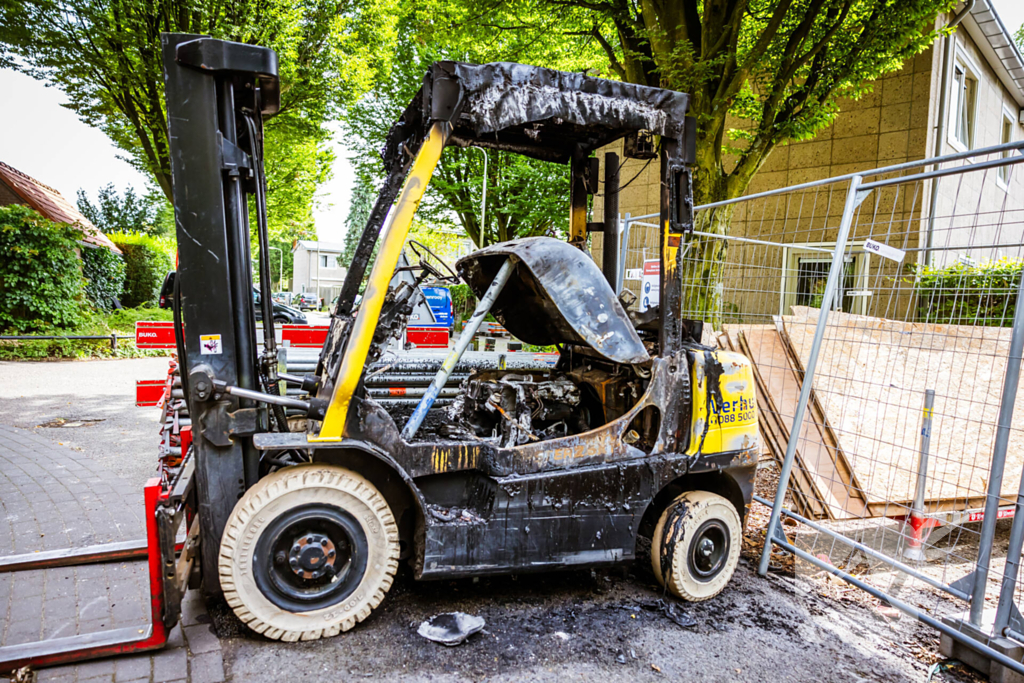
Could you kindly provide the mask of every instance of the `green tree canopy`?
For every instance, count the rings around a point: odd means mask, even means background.
[[[621,80],[690,93],[692,114],[698,118],[697,160],[694,169],[694,191],[697,204],[741,196],[762,164],[779,144],[810,138],[836,118],[839,97],[858,97],[881,75],[898,70],[907,59],[925,50],[942,30],[934,28],[936,15],[953,7],[956,0],[681,0],[670,2],[643,0],[525,0],[527,6],[552,12],[585,11],[590,17],[587,32],[604,51],[609,70]],[[519,29],[537,35],[543,28],[523,21]],[[571,15],[570,32],[580,16]],[[521,0],[507,2],[520,7]],[[745,124],[736,126],[736,117]]]
[[[98,191],[97,201],[94,205],[86,193],[80,189],[77,196],[78,211],[103,232],[136,232],[153,235],[169,235],[174,228],[170,205],[162,193],[150,192],[144,195],[137,194],[132,186],[128,186],[120,196],[112,183],[105,186]]]
[[[152,176],[165,195],[172,197],[160,46],[160,32],[194,33],[273,47],[279,54],[282,99],[280,112],[266,123],[266,166],[269,188],[270,229],[272,234],[314,234],[312,216],[315,188],[328,176],[333,157],[325,142],[330,137],[324,123],[338,116],[345,104],[366,90],[389,65],[395,34],[395,0],[241,0],[229,4],[196,0],[0,0],[0,67],[12,67],[57,86],[69,96],[68,106],[85,122],[104,131],[135,167]]]
[[[366,188],[384,176],[379,154],[388,131],[420,87],[425,73],[433,62],[446,59],[474,62],[517,61],[573,70],[584,68],[601,60],[600,50],[588,36],[568,35],[547,12],[534,10],[530,18],[535,26],[549,24],[554,32],[543,40],[520,30],[503,31],[503,24],[515,21],[515,9],[493,4],[476,7],[474,3],[422,1],[406,4],[398,32],[402,38],[397,47],[393,70],[348,110],[345,124],[355,155],[352,160],[364,190],[353,193],[347,240],[357,241],[365,219],[354,223],[357,201],[366,206]],[[427,224],[457,224],[479,246],[530,235],[560,234],[568,228],[568,168],[500,151],[487,150],[487,192],[486,217],[480,208],[484,183],[484,150],[449,147],[444,152],[417,216]]]

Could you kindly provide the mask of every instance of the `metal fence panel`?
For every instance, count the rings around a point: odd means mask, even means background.
[[[997,664],[1024,673],[1020,649],[992,637],[1024,638],[1017,604],[1020,594],[1018,570],[1024,535],[1018,490],[1024,471],[1024,422],[1015,418],[1024,401],[1016,401],[1021,353],[1024,348],[1024,310],[1017,309],[1024,258],[1024,202],[1021,142],[818,182],[698,208],[695,231],[681,250],[687,280],[682,315],[712,324],[716,344],[744,353],[753,362],[764,452],[780,464],[780,482],[771,509],[760,573],[795,556],[795,571],[813,581],[827,573],[839,576],[885,604],[897,606],[941,631],[949,643],[964,643]],[[630,218],[623,227],[624,268],[642,268],[645,248],[654,253],[646,217]]]

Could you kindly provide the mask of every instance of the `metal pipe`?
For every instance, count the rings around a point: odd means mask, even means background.
[[[621,288],[618,271],[619,267],[620,233],[619,212],[619,156],[613,152],[607,152],[605,156],[604,216],[602,268],[606,279],[617,295]]]
[[[276,358],[276,343],[273,316],[273,307],[269,255],[269,235],[266,196],[265,175],[257,125],[252,115],[245,118],[249,135],[250,146],[255,174],[255,194],[257,214],[257,238],[259,254],[258,264],[260,279],[260,302],[263,332],[263,342],[266,358]],[[271,381],[273,381],[275,365],[270,365],[265,368],[269,371]]]
[[[390,387],[370,387],[366,388],[367,396],[375,399],[380,398],[397,397],[418,398],[425,396],[429,390],[429,387],[411,387],[394,386]],[[460,390],[458,386],[452,387],[442,386],[437,393],[437,397],[446,398],[453,398],[459,395]]]
[[[844,264],[844,253],[855,210],[864,196],[859,190],[861,179],[860,175],[854,175],[849,186],[836,242],[835,251],[829,273],[819,315],[795,413],[770,518],[758,572],[763,577],[767,573],[775,531],[784,505],[786,492],[794,461],[804,415],[813,383],[817,359],[823,340],[828,313],[832,306],[842,275]]]
[[[631,215],[627,212],[622,223],[622,228],[620,237],[618,277],[615,289],[617,294],[622,292],[624,285],[624,275],[628,250],[629,239],[629,235],[631,228]]]
[[[1020,163],[1023,158],[1019,156],[1009,156],[972,164],[968,166],[948,167],[912,175],[882,180],[864,184],[863,188],[867,190],[914,182],[921,180],[984,170]]]
[[[935,390],[927,389],[925,393],[925,398],[922,419],[919,460],[914,499],[910,515],[911,519],[918,522],[923,519],[925,492],[927,480],[933,410],[935,395]],[[922,561],[926,559],[919,536],[920,527],[912,524],[913,533],[910,546],[903,553],[904,557],[917,561]]]
[[[863,177],[882,175],[909,169],[940,165],[944,163],[1009,151],[1024,149],[1024,140],[1000,144],[975,150],[969,150],[940,157],[933,157],[897,164],[868,171],[861,171],[776,189],[732,199],[695,206],[693,211],[699,211],[797,191],[826,185],[845,180],[850,180],[856,176]],[[659,212],[633,217],[634,221],[660,217]]]
[[[507,281],[515,265],[509,257],[501,267],[485,293],[478,302],[475,311],[464,326],[455,346],[449,354],[403,429],[402,438],[407,442],[412,440],[449,376],[470,344],[473,338]]]
[[[219,381],[214,381],[215,387],[220,391],[239,398],[271,404],[300,409],[308,411],[309,407],[309,402],[277,395],[269,394],[229,385]]]
[[[487,149],[474,145],[473,148],[480,150],[484,156],[483,181],[482,191],[481,212],[481,221],[480,232],[481,242],[483,243],[486,227],[486,202],[487,196],[488,172],[488,158]]]
[[[1015,308],[1010,346],[1005,373],[995,440],[982,528],[980,534],[978,556],[970,610],[970,622],[976,626],[980,625],[985,599],[985,593],[993,544],[1006,457],[1012,425],[1024,347],[1024,306],[1019,305]],[[1013,563],[1015,581],[1017,568],[1020,558],[1022,529],[1017,515],[1013,524],[1018,529],[1017,557],[1007,555],[1007,564]],[[1024,276],[1018,284],[1017,302],[1024,301]],[[1001,596],[1006,588],[1006,571]],[[1018,492],[1018,505],[1021,499],[1022,488]],[[1024,475],[1022,475],[1022,487],[1024,486]],[[1009,590],[1012,595],[1012,583]],[[1011,535],[1011,551],[1013,539]]]
[[[966,593],[941,582],[911,567],[867,546],[812,521],[786,508],[783,513],[787,516],[814,530],[832,537],[873,558],[884,562],[938,589],[948,593],[964,601],[970,601],[970,596]],[[772,502],[755,495],[753,499],[766,506],[770,506]]]
[[[1024,549],[1024,514],[1020,514],[1024,506],[1024,472],[1022,472],[1014,512],[1014,517],[1010,532],[1007,554],[1001,583],[999,600],[994,621],[994,629],[996,634],[1008,635],[1010,617],[1014,606],[1014,595],[1021,562],[1021,554]]]

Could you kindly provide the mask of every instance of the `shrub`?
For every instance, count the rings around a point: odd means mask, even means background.
[[[83,273],[86,279],[85,294],[95,307],[102,310],[111,310],[114,306],[114,300],[121,296],[125,280],[125,263],[121,256],[105,248],[83,248],[81,252],[83,267]]]
[[[1024,268],[1024,260],[1003,258],[976,265],[957,263],[941,267],[918,267],[917,272],[918,278],[916,287],[918,318],[920,322],[947,324],[1008,327],[1012,325],[1021,273]]]
[[[80,261],[76,252],[84,234],[73,225],[53,223],[27,207],[14,205],[0,208],[0,278],[0,328],[23,333],[55,327],[64,328],[73,326],[81,320],[83,309],[83,280]]]
[[[122,302],[127,308],[156,303],[159,293],[159,289],[168,271],[172,269],[173,260],[167,242],[143,233],[113,233],[107,236],[121,249],[124,256],[125,270]]]

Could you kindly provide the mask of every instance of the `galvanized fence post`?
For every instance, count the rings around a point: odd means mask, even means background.
[[[850,180],[834,251],[811,348],[803,379],[783,462],[758,570],[760,576],[765,576],[769,566],[772,544],[778,527],[795,458],[800,432],[811,391],[818,356],[823,340],[829,310],[832,306],[843,274],[846,245],[853,221],[855,210],[866,195],[860,191],[862,177],[856,174]]]
[[[922,417],[922,421],[919,458],[913,505],[908,519],[911,532],[908,547],[902,552],[905,559],[917,561],[925,561],[926,557],[924,552],[922,540],[922,532],[924,520],[924,504],[926,491],[935,393],[934,389],[927,389],[925,393],[925,399]]]
[[[985,599],[985,594],[997,518],[1007,451],[1009,443],[1024,347],[1024,293],[1024,276],[1018,285],[1011,340],[1004,380],[983,520],[970,607],[970,623],[980,627]],[[1015,581],[1021,550],[1021,535],[1024,531],[1021,520],[1016,516],[1013,525],[1017,540],[1015,556],[1012,534],[1000,603],[1006,588],[1006,575],[1012,567]],[[1009,593],[1012,600],[1013,587],[1011,582]],[[1020,506],[1021,496],[1019,492],[1017,501]],[[1004,617],[1008,618],[1008,605]],[[1023,474],[1021,486],[1024,486]]]
[[[979,546],[978,569],[971,606],[971,622],[977,625],[975,619],[976,605],[979,620],[984,599],[984,590],[992,548],[1003,472],[1024,350],[1024,304],[1024,276],[1018,286],[1011,341],[1002,393],[998,425],[994,449],[991,475],[981,539],[983,546]],[[995,631],[994,635],[1001,636],[1009,624],[1020,565],[1021,553],[1024,548],[1024,517],[1021,513],[1024,506],[1024,471],[1022,471],[1014,513],[999,599],[994,623]],[[997,475],[997,464],[999,485],[993,489]],[[984,576],[981,568],[984,558]]]

